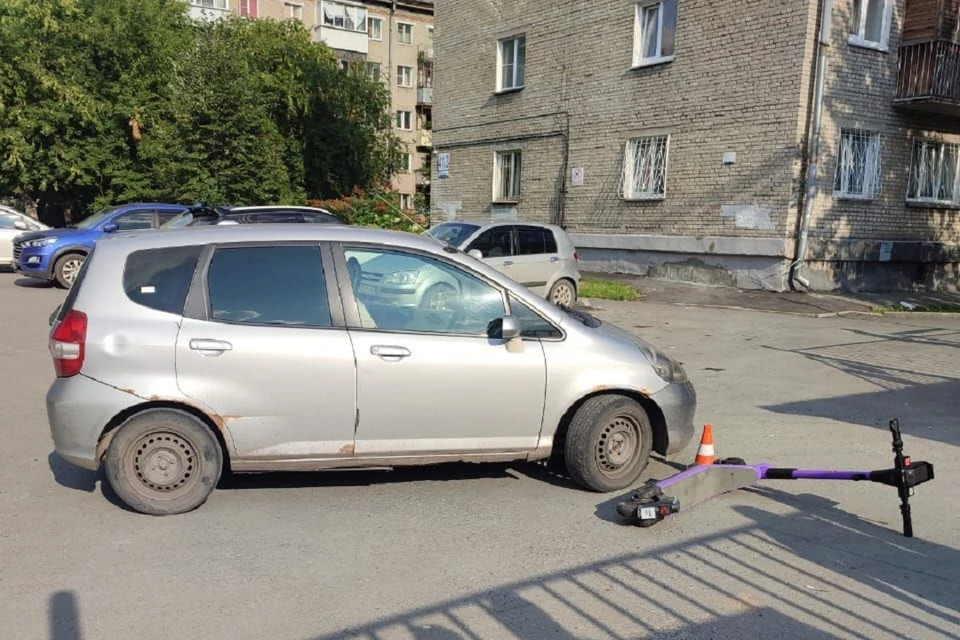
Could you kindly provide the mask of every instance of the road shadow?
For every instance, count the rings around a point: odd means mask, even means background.
[[[22,277],[15,280],[14,284],[19,287],[37,289],[50,289],[56,286],[54,282],[35,278]]]
[[[98,484],[102,496],[115,506],[132,513],[136,513],[117,496],[107,481],[102,467],[97,471],[92,471],[75,466],[66,461],[55,452],[51,452],[48,456],[48,465],[58,485],[87,493],[92,493],[96,491]]]
[[[48,628],[50,640],[82,640],[83,634],[79,614],[79,609],[76,594],[72,591],[56,591],[49,597],[48,606]]]
[[[733,507],[747,521],[742,526],[558,571],[453,598],[318,637],[313,640],[414,638],[427,640],[532,639],[639,638],[806,638],[948,637],[960,626],[960,554],[957,550],[918,539],[903,539],[895,530],[875,525],[839,510],[834,503],[821,498],[764,490],[754,493],[755,505]],[[682,514],[657,526],[669,538],[682,536]],[[639,543],[651,534],[645,529],[635,528]]]
[[[850,339],[837,343],[806,348],[790,349],[768,345],[764,348],[801,356],[822,366],[836,370],[869,385],[875,390],[841,396],[827,397],[763,406],[766,410],[782,414],[814,416],[886,429],[888,418],[899,417],[905,434],[960,446],[960,424],[957,419],[955,399],[960,395],[960,332],[945,328],[908,326],[901,330],[887,334],[847,328]]]

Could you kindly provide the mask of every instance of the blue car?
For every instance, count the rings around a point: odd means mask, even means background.
[[[157,203],[136,203],[116,206],[104,209],[90,216],[72,227],[46,230],[23,234],[16,238],[13,249],[13,264],[16,271],[26,276],[55,282],[65,288],[70,288],[96,241],[108,234],[124,231],[155,229],[186,210],[187,206]]]

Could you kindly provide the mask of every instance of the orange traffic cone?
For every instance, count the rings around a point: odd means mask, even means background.
[[[695,460],[695,465],[708,465],[713,464],[716,460],[713,437],[712,424],[705,424],[704,427],[700,445]]]

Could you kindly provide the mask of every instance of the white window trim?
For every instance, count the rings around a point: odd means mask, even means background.
[[[412,173],[414,164],[413,161],[413,154],[408,152],[404,154],[406,158],[402,171],[409,173]]]
[[[841,200],[870,201],[879,199],[882,194],[883,170],[883,136],[881,131],[874,129],[868,129],[856,127],[840,127],[837,142],[836,164],[833,179],[834,184],[833,193],[834,198]],[[876,137],[876,160],[879,164],[878,172],[879,176],[878,181],[871,193],[854,193],[837,190],[835,186],[837,173],[842,162],[843,131],[851,131],[868,133]]]
[[[663,64],[671,62],[675,59],[675,54],[647,58],[643,57],[643,45],[642,38],[643,34],[642,23],[643,10],[654,5],[661,5],[658,15],[657,44],[657,51],[662,50],[662,41],[664,11],[662,5],[664,0],[644,0],[635,4],[634,24],[633,62],[630,69],[634,69]],[[679,1],[677,11],[679,17]]]
[[[397,44],[405,46],[413,46],[414,35],[414,31],[415,23],[397,20],[396,22],[397,26],[398,35],[397,40]],[[411,37],[410,42],[403,42],[399,37],[399,31],[401,25],[406,25],[410,27],[410,33]]]
[[[413,72],[413,67],[406,65],[398,65],[397,76],[397,86],[401,88],[410,88],[414,87]],[[402,83],[403,74],[400,71],[400,69],[406,69],[410,72],[407,75],[409,82],[407,83]]]
[[[512,149],[503,149],[494,151],[494,160],[492,192],[492,202],[496,204],[514,204],[519,203],[522,194],[523,156],[522,148],[514,148]],[[508,155],[519,155],[521,159],[521,168],[519,180],[517,182],[517,192],[509,196],[501,196],[499,186],[501,180],[500,163],[500,157]]]
[[[957,166],[954,171],[955,178],[954,191],[956,199],[952,200],[947,200],[931,197],[911,197],[909,194],[914,182],[916,154],[912,153],[911,163],[909,169],[907,195],[904,201],[908,204],[939,208],[960,208],[960,149],[958,149],[957,160]],[[940,146],[940,155],[944,154],[942,149],[947,145],[960,146],[955,142],[931,138],[916,138],[912,147],[912,152],[917,145],[926,144]]]
[[[853,46],[870,49],[886,53],[889,53],[889,38],[891,29],[892,15],[894,0],[884,0],[884,7],[883,20],[881,28],[881,41],[877,42],[866,40],[863,35],[865,31],[865,16],[868,2],[865,0],[861,3],[861,16],[858,18],[854,17],[858,24],[858,33],[848,35],[848,43]]]
[[[525,45],[526,34],[518,34],[500,39],[498,39],[497,44],[496,79],[496,89],[495,93],[499,94],[508,93],[519,91],[525,88],[526,71],[525,73],[526,55],[524,59],[524,84],[508,87],[504,87],[503,80],[503,45],[508,41],[513,43],[514,51],[514,81],[516,80],[517,70],[517,66],[516,61],[517,57],[518,41],[523,38]]]
[[[364,5],[349,1],[335,0],[325,0],[316,2],[316,17],[317,21],[315,29],[330,29],[355,34],[362,34],[367,35],[369,40],[369,24],[370,16],[368,8]],[[344,26],[339,26],[327,24],[325,20],[324,7],[325,4],[338,5],[345,8],[350,7],[364,10],[364,19],[365,27],[363,30],[353,29],[348,29]],[[285,4],[295,4],[289,0],[285,0]]]
[[[368,12],[367,18],[367,22],[368,40],[381,41],[383,40],[383,19],[378,16],[370,16]],[[380,26],[380,37],[372,37],[369,35],[370,29],[370,25],[372,21],[379,22]]]
[[[189,0],[189,4],[194,7],[201,9],[221,11],[230,10],[230,0],[223,0],[223,6],[216,6],[208,7],[201,4],[201,0]],[[213,3],[216,5],[216,2]]]
[[[665,200],[667,194],[669,163],[669,158],[672,136],[667,133],[649,133],[651,134],[639,135],[629,138],[623,146],[623,154],[622,158],[624,163],[620,179],[625,181],[626,163],[626,155],[630,145],[633,141],[645,138],[657,138],[662,137],[666,138],[665,146],[663,176],[663,194],[652,194],[626,195],[626,184],[621,190],[621,199],[628,202],[639,202],[660,201]]]
[[[400,109],[402,110],[397,110],[396,120],[399,125],[399,113],[405,113],[409,116],[405,119],[409,125],[408,127],[403,127],[397,126],[397,129],[403,131],[413,131],[413,112],[405,110]]]

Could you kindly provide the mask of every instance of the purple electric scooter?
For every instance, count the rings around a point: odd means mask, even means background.
[[[664,480],[650,480],[629,499],[618,504],[617,512],[626,519],[640,527],[649,527],[672,515],[688,509],[714,496],[755,484],[762,480],[843,480],[876,482],[897,488],[901,501],[900,509],[903,521],[903,536],[913,537],[911,510],[909,502],[914,487],[934,479],[934,466],[927,462],[914,462],[903,454],[903,444],[898,420],[894,419],[889,425],[893,440],[894,469],[867,471],[813,470],[774,467],[768,464],[747,465],[742,459],[732,458],[720,460],[711,465],[694,466]]]

